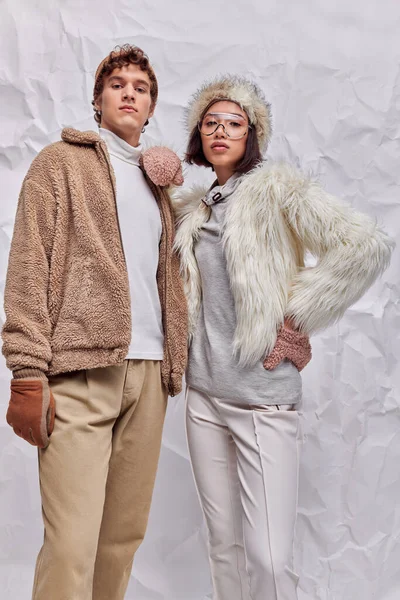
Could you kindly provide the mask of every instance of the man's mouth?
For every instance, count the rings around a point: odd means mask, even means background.
[[[137,112],[137,110],[134,106],[130,105],[122,105],[124,106],[120,107],[120,110],[122,110],[126,112]]]

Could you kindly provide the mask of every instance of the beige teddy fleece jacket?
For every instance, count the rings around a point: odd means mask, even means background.
[[[62,133],[62,140],[45,148],[34,160],[24,180],[19,200],[9,261],[5,292],[6,321],[2,330],[4,356],[15,377],[52,375],[77,370],[107,366],[124,361],[128,350],[131,334],[131,309],[128,276],[122,245],[116,208],[115,179],[105,142],[94,132],[81,132],[67,127]],[[157,280],[162,310],[164,333],[164,357],[162,365],[162,378],[171,396],[181,390],[181,379],[186,365],[187,349],[187,309],[179,273],[179,261],[173,250],[174,227],[170,200],[165,188],[155,185],[146,174],[147,181],[159,205],[162,224]]]

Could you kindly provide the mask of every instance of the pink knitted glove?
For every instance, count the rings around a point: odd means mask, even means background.
[[[140,160],[142,166],[153,183],[160,186],[174,185],[179,186],[183,184],[182,166],[179,158],[173,151],[166,147],[157,146],[147,149],[142,155]]]
[[[267,356],[263,363],[264,368],[268,370],[272,370],[278,366],[283,359],[288,358],[296,367],[300,371],[308,364],[312,356],[311,347],[308,336],[300,333],[285,325],[280,328],[275,346],[271,353]]]

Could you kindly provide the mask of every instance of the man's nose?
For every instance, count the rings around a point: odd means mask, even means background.
[[[135,101],[136,94],[134,86],[126,86],[123,91],[123,97],[126,98],[133,99],[131,100]]]

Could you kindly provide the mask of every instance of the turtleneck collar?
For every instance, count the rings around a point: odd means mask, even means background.
[[[227,181],[224,185],[220,186],[217,180],[210,189],[202,199],[203,203],[209,206],[222,202],[232,195],[235,190],[240,183],[241,176],[235,172]]]
[[[100,137],[106,142],[109,154],[126,162],[139,166],[139,159],[142,152],[142,146],[133,147],[111,131],[100,127],[99,132]]]

